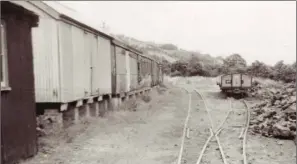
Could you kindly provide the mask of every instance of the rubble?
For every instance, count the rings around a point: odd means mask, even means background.
[[[257,104],[252,107],[252,115],[250,124],[253,132],[256,133],[262,134],[263,136],[284,139],[296,139],[296,84],[291,83],[289,84],[285,84],[279,88],[271,87],[264,86],[258,83],[256,83],[250,91],[251,96],[256,98],[262,100],[261,102]]]

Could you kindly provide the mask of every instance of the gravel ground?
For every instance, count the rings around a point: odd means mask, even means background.
[[[152,99],[149,103],[140,102],[136,111],[126,111],[110,112],[103,118],[90,119],[88,124],[74,136],[72,140],[67,142],[63,139],[55,141],[56,145],[51,145],[50,151],[46,152],[40,151],[36,157],[20,163],[25,164],[139,164],[171,164],[176,163],[181,144],[184,122],[187,115],[188,103],[188,94],[178,87],[184,87],[192,92],[194,88],[199,89],[202,93],[207,101],[214,124],[215,130],[224,119],[229,110],[229,100],[223,95],[219,91],[214,79],[200,78],[190,78],[186,80],[183,78],[176,78],[172,82],[176,86],[168,85],[169,89],[163,94],[153,91],[151,95]],[[248,134],[247,149],[249,163],[256,164],[271,164],[282,163],[291,164],[296,163],[296,145],[291,141],[260,137],[260,136]],[[185,139],[185,146],[182,163],[195,163],[203,146],[209,135],[209,121],[202,103],[193,93],[192,108],[192,112],[189,124],[190,130],[190,139]],[[241,102],[238,100],[233,100],[233,104],[234,112],[230,114],[230,119],[228,119],[219,137],[229,163],[240,163],[242,156],[241,144],[242,140],[238,139],[241,129],[239,126],[243,126],[245,122],[245,112]],[[217,164],[222,162],[216,141],[213,139],[206,150],[206,154],[203,156],[202,163],[208,163]],[[53,138],[47,138],[53,140]]]

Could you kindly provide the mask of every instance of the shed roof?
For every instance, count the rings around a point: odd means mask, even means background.
[[[30,24],[34,27],[38,26],[38,24],[39,18],[37,14],[27,8],[26,8],[19,4],[14,2],[15,1],[2,1],[0,2],[1,6],[1,15],[12,14],[17,14],[30,18],[31,23],[33,24]]]
[[[28,1],[31,3],[41,9],[45,12],[51,16],[56,19],[65,19],[70,21],[76,24],[78,24],[93,31],[97,31],[96,32],[109,38],[113,38],[112,36],[102,31],[98,24],[92,20],[91,21],[88,17],[84,16],[80,13],[75,10],[68,7],[56,1]]]

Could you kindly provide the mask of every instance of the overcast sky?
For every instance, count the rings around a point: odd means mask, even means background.
[[[293,63],[296,59],[296,2],[269,1],[265,2],[258,2],[254,1],[248,2],[241,1],[235,2],[219,2],[209,1],[211,2],[193,1],[189,2],[175,1],[170,2],[166,1],[161,2],[155,1],[133,1],[122,1],[118,2],[114,1],[95,1],[91,2],[85,1],[70,2],[65,1],[60,2],[74,9],[98,23],[104,22],[109,26],[110,32],[130,36],[140,40],[149,41],[153,41],[157,43],[172,43],[183,49],[198,51],[209,54],[213,56],[226,56],[235,53],[239,53],[250,63],[255,60],[259,60],[269,64],[275,64],[278,60],[283,60],[287,63]]]

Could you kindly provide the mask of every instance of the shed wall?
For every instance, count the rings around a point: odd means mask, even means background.
[[[31,35],[32,35],[31,30],[32,25],[25,20],[29,19],[21,12],[15,11],[15,5],[13,5],[9,2],[5,2],[1,1],[1,19],[5,19],[7,44],[7,57],[8,71],[9,85],[12,89],[8,91],[1,91],[1,155],[2,157],[0,162],[4,164],[9,163],[15,163],[22,158],[27,158],[37,153],[36,123],[35,112],[34,80],[32,44]]]

